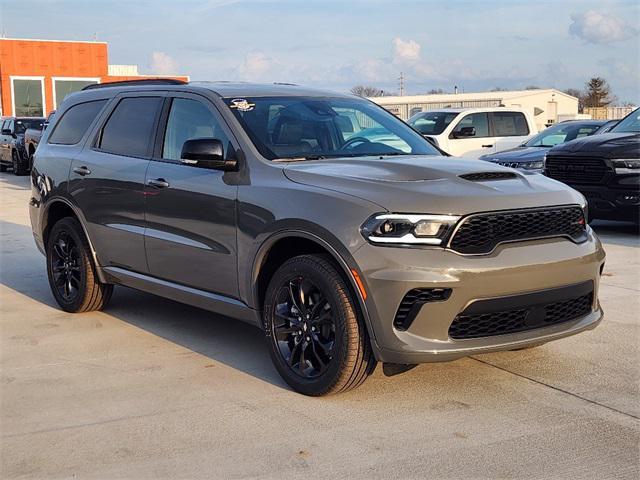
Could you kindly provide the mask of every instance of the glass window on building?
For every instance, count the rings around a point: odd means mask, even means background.
[[[54,109],[58,108],[66,96],[72,93],[79,91],[86,86],[98,83],[97,81],[93,80],[72,80],[54,79],[55,98],[55,102]]]
[[[13,115],[20,117],[40,117],[45,116],[42,87],[42,79],[17,79],[13,79],[14,109]]]

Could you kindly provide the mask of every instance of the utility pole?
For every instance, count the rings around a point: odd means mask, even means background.
[[[400,72],[399,83],[399,94],[400,96],[404,96],[405,87],[404,82],[405,79],[404,78],[403,72]]]

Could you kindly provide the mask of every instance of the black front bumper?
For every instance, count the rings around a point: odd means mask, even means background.
[[[606,186],[594,185],[569,185],[573,188],[577,190],[585,196],[588,202],[588,214],[589,220],[598,219],[609,220],[626,221],[638,223],[640,220],[640,190],[636,189],[627,189],[611,188]]]

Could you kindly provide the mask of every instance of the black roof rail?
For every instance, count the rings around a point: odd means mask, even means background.
[[[101,88],[125,86],[146,85],[183,85],[188,83],[181,80],[173,79],[169,79],[151,78],[149,79],[130,80],[111,82],[92,84],[86,86],[81,90],[89,90]]]

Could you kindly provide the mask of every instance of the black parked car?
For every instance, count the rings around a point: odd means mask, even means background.
[[[578,120],[564,122],[551,126],[519,146],[515,148],[481,156],[480,159],[494,163],[531,172],[542,173],[544,169],[544,158],[549,149],[555,146],[569,141],[599,133],[603,133],[603,129],[609,122],[602,120]]]
[[[590,219],[604,219],[640,222],[640,109],[636,109],[619,122],[609,133],[583,138],[554,147],[547,154],[545,172],[547,176],[566,183],[582,193],[588,199]]]
[[[27,173],[30,168],[28,156],[25,146],[24,139],[24,135],[27,129],[37,128],[42,129],[46,118],[38,117],[31,117],[27,118],[17,117],[5,117],[0,120],[0,171],[5,172],[8,166],[12,168],[15,175],[21,175]]]

